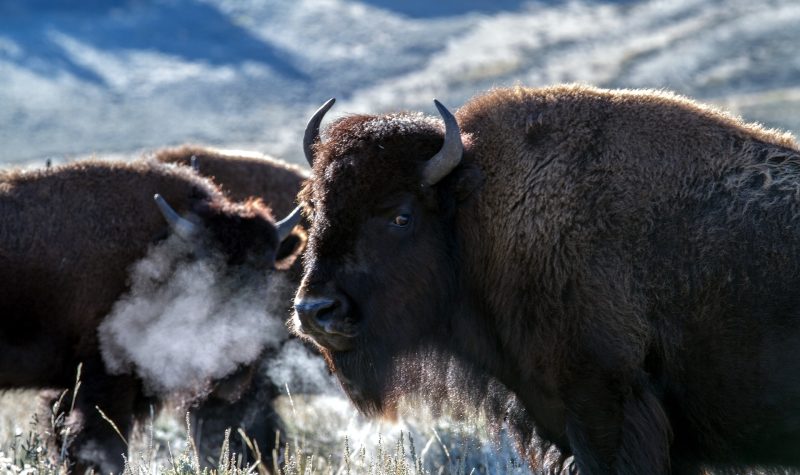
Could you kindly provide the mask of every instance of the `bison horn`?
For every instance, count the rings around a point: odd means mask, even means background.
[[[447,175],[460,163],[463,152],[463,145],[460,130],[457,122],[455,118],[439,101],[434,99],[434,102],[445,123],[445,137],[443,146],[437,154],[427,161],[422,172],[423,178],[423,183],[430,186],[435,184]]]
[[[190,240],[197,236],[199,229],[198,225],[179,215],[166,201],[160,194],[156,193],[154,199],[160,211],[169,225],[177,235],[186,240]]]
[[[285,218],[277,223],[276,224],[277,231],[279,240],[280,243],[290,235],[292,229],[299,223],[301,216],[301,208],[302,207],[298,206]]]
[[[320,124],[324,116],[333,105],[335,101],[335,98],[331,98],[326,102],[316,111],[307,124],[305,131],[303,142],[303,145],[305,156],[310,166],[313,167],[313,161],[314,159],[312,147],[314,143],[319,137],[319,130]]]

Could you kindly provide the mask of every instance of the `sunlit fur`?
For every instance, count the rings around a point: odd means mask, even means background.
[[[391,411],[398,392],[426,390],[415,371],[437,371],[444,377],[451,371],[445,362],[457,360],[466,375],[479,375],[471,398],[480,399],[482,389],[495,380],[517,397],[519,407],[511,414],[496,403],[496,416],[509,418],[519,430],[534,468],[548,473],[569,462],[583,474],[700,473],[704,465],[732,471],[745,466],[800,466],[800,205],[800,153],[793,137],[764,129],[673,94],[653,91],[611,91],[582,86],[498,89],[471,100],[456,113],[466,147],[463,163],[433,188],[420,186],[420,169],[443,143],[439,121],[413,114],[346,117],[329,126],[316,150],[313,174],[301,194],[312,222],[300,295],[317,293],[329,282],[350,299],[350,316],[359,331],[352,352],[323,351],[353,400],[365,412]],[[382,205],[394,196],[411,196],[416,228],[401,240],[381,231]]]
[[[180,147],[159,149],[152,152],[153,159],[166,163],[173,163],[187,166],[191,164],[192,157],[196,158],[199,174],[211,178],[218,187],[233,201],[244,201],[253,197],[259,197],[269,205],[276,217],[286,216],[295,206],[295,200],[297,193],[308,174],[299,167],[265,155],[254,153],[221,150],[195,145],[185,145]]]
[[[99,406],[126,435],[131,428],[135,417],[144,416],[152,399],[143,394],[140,380],[128,375],[114,376],[107,373],[98,348],[97,327],[128,287],[128,268],[146,254],[148,247],[169,235],[169,227],[153,202],[153,193],[160,193],[178,212],[202,223],[205,230],[198,239],[196,256],[220,253],[226,257],[231,277],[267,279],[275,259],[278,243],[273,218],[260,200],[238,203],[227,200],[217,187],[187,167],[174,167],[151,161],[117,163],[87,160],[41,170],[12,170],[0,172],[0,326],[0,388],[73,388],[78,363],[83,363],[82,380],[74,411],[84,419],[80,433],[73,427],[70,455],[77,469],[107,463],[100,468],[120,472],[125,447],[107,422],[101,419],[94,406]],[[83,453],[97,452],[99,458],[81,459]],[[83,451],[88,445],[100,451]]]

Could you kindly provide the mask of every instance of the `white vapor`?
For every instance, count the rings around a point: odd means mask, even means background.
[[[254,362],[265,349],[278,347],[288,336],[283,322],[286,305],[277,297],[286,293],[284,278],[277,272],[252,279],[226,272],[222,258],[210,256],[195,260],[187,255],[187,244],[174,236],[150,248],[147,256],[132,266],[130,273],[131,290],[119,300],[98,330],[102,355],[108,371],[113,374],[133,373],[142,379],[148,392],[164,395],[178,392],[199,395],[208,388],[210,382],[230,374],[241,365]],[[271,303],[280,310],[277,315],[270,315],[267,307]]]
[[[295,393],[318,394],[330,394],[341,395],[341,391],[335,379],[330,373],[324,360],[316,350],[309,349],[299,340],[292,340],[286,342],[281,348],[278,354],[269,359],[269,363],[266,367],[266,374],[275,385],[280,388],[286,388]]]

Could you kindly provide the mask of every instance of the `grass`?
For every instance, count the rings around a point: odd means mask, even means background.
[[[189,436],[189,417],[184,421],[169,412],[153,414],[130,443],[125,475],[241,475],[245,474],[318,475],[412,475],[435,474],[473,475],[495,473],[531,473],[518,459],[508,439],[503,437],[499,444],[488,443],[489,436],[480,420],[458,421],[445,417],[436,419],[417,411],[414,416],[391,423],[364,420],[343,397],[336,395],[312,396],[286,394],[275,401],[276,408],[285,421],[287,434],[276,435],[289,440],[280,453],[273,454],[276,462],[272,467],[243,464],[241,455],[231,452],[228,442],[233,437],[242,437],[253,454],[261,450],[236,428],[227,431],[217,463],[210,468],[201,463],[193,440]],[[67,468],[62,454],[49,453],[43,434],[64,429],[62,416],[42,421],[31,401],[37,397],[34,392],[0,393],[0,428],[7,430],[0,433],[0,474],[63,474]],[[61,400],[60,405],[68,410],[70,402]]]
[[[13,435],[0,444],[0,473],[7,474],[52,474],[65,473],[67,465],[54,462],[49,453],[40,430],[41,425],[36,414],[31,416],[28,428],[24,430],[19,428],[15,430]]]
[[[399,414],[412,414],[391,423],[367,420],[340,394],[308,395],[293,395],[286,386],[286,395],[275,399],[273,406],[284,422],[286,434],[276,434],[276,443],[283,437],[287,443],[274,445],[283,448],[272,453],[273,466],[267,468],[263,463],[245,464],[242,460],[262,460],[261,449],[239,428],[227,429],[216,463],[212,468],[201,462],[192,434],[190,414],[182,421],[168,410],[156,415],[152,407],[149,419],[129,441],[99,408],[95,408],[128,447],[124,475],[241,475],[245,474],[316,475],[391,475],[529,473],[525,465],[519,461],[508,438],[501,437],[499,443],[485,442],[491,439],[481,418],[460,422],[451,417],[435,418],[418,408],[401,410]],[[0,391],[0,474],[62,474],[67,472],[66,445],[70,439],[68,420],[74,407],[74,397],[81,389],[81,369],[79,365],[73,390],[61,392],[51,407],[44,411],[38,405],[35,391]],[[238,454],[231,451],[231,437],[240,437],[250,454]],[[64,443],[59,448],[47,443],[55,433]]]

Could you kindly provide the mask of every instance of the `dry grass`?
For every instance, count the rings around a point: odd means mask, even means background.
[[[17,433],[27,429],[32,415],[36,410],[36,392],[30,391],[20,391],[8,390],[10,391],[0,392],[0,440],[4,441],[9,440]]]
[[[276,400],[276,409],[286,422],[287,434],[278,436],[289,440],[280,454],[275,454],[276,466],[243,465],[241,454],[231,453],[226,443],[220,450],[219,460],[214,467],[205,467],[199,460],[192,440],[186,436],[188,422],[166,412],[150,419],[131,442],[126,475],[168,474],[172,475],[205,474],[233,475],[278,473],[285,475],[389,474],[393,475],[450,474],[530,473],[517,459],[507,439],[497,445],[485,442],[489,437],[479,420],[468,422],[457,422],[447,418],[433,419],[423,413],[391,423],[364,420],[343,397],[335,396],[287,396]],[[50,462],[59,455],[47,454],[44,443],[38,435],[43,429],[52,430],[35,419],[36,394],[32,392],[9,392],[0,396],[0,420],[4,424],[0,436],[0,473],[27,474],[63,473],[65,466]],[[235,428],[226,434],[226,441],[231,437],[247,437]],[[253,453],[261,450],[250,442],[249,447]]]

